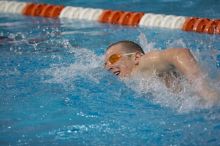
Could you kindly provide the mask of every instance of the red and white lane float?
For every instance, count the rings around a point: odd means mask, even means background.
[[[173,29],[180,29],[184,31],[213,34],[220,34],[220,19],[213,19],[193,17],[188,17],[169,15],[158,14],[138,12],[134,12],[115,10],[108,10],[89,8],[78,7],[53,5],[49,4],[26,3],[24,2],[4,1],[0,1],[0,13],[6,13],[19,14],[29,16],[34,16],[52,18],[59,18],[76,19],[92,21],[96,21],[101,23],[105,23],[121,25],[136,27],[136,26],[147,27],[157,27]]]

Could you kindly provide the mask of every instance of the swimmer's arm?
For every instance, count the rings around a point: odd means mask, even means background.
[[[203,97],[207,99],[205,100],[209,100],[211,99],[216,100],[218,95],[217,92],[216,92],[208,86],[207,81],[204,76],[197,62],[191,53],[189,49],[183,48],[172,48],[174,49],[169,49],[165,50],[161,53],[162,57],[162,60],[172,65],[180,71],[188,80],[191,84],[195,85],[195,90]]]
[[[175,66],[179,71],[183,73],[190,82],[191,82],[198,78],[198,77],[202,77],[202,73],[200,68],[197,62],[191,53],[189,49],[183,48],[174,48],[170,49],[167,49],[162,52],[162,61],[164,61],[171,65]]]

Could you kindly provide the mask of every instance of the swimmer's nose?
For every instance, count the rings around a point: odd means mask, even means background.
[[[106,62],[104,66],[105,66],[106,70],[110,71],[113,70],[113,65],[112,67],[111,63]]]
[[[109,71],[113,70],[113,67],[109,66],[106,66],[106,69]]]
[[[107,70],[112,72],[113,68],[111,67],[107,69]]]
[[[105,63],[105,67],[108,71],[109,69],[109,68],[113,67],[112,66],[110,62],[108,61],[106,62]]]

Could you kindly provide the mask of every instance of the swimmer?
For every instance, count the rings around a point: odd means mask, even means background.
[[[121,79],[138,75],[141,75],[146,78],[154,75],[158,76],[165,85],[169,88],[173,87],[172,83],[182,77],[186,78],[189,83],[194,87],[194,89],[204,100],[206,102],[213,104],[218,101],[219,95],[216,91],[207,84],[207,80],[205,79],[203,74],[197,62],[191,53],[189,49],[183,48],[170,48],[165,50],[157,51],[152,51],[145,53],[141,47],[137,44],[131,41],[124,40],[126,41],[120,41],[112,44],[107,48],[105,56],[105,68]],[[181,90],[181,87],[175,86],[177,88],[173,91],[177,92]]]
[[[17,40],[9,37],[4,36],[0,36],[0,45],[9,44],[15,44],[13,43],[22,44],[20,43],[34,44],[45,41],[45,39],[41,38],[28,39],[28,40],[21,39]]]

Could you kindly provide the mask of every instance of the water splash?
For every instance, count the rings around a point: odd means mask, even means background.
[[[93,82],[98,83],[99,81],[99,76],[96,74],[100,71],[100,67],[102,63],[103,57],[104,56],[97,56],[95,53],[88,49],[84,48],[72,47],[68,40],[62,41],[64,46],[72,56],[74,61],[75,62],[69,65],[59,64],[52,65],[51,68],[42,71],[43,74],[53,77],[49,79],[44,82],[51,83],[59,83],[65,85],[72,84],[71,87],[73,87],[74,86],[71,81],[77,80],[78,77],[85,78]]]
[[[168,107],[173,109],[179,112],[180,113],[184,113],[189,112],[193,110],[205,108],[202,104],[201,99],[192,89],[192,87],[188,84],[186,80],[182,80],[181,83],[182,89],[180,92],[176,93],[172,91],[172,89],[167,88],[163,82],[155,75],[151,76],[153,77],[145,78],[139,77],[135,77],[130,80],[126,80],[126,85],[133,90],[142,96],[142,97],[147,98],[151,101],[156,104],[160,104],[162,106]]]
[[[139,41],[141,46],[145,52],[153,51],[157,50],[155,47],[155,43],[153,42],[149,42],[145,34],[144,33],[140,33],[139,37],[138,35],[138,39]]]
[[[166,47],[169,48],[187,48],[186,45],[186,43],[184,43],[183,39],[176,39],[178,40],[173,40],[175,41],[171,40],[173,41],[169,40],[168,39],[167,43]]]

